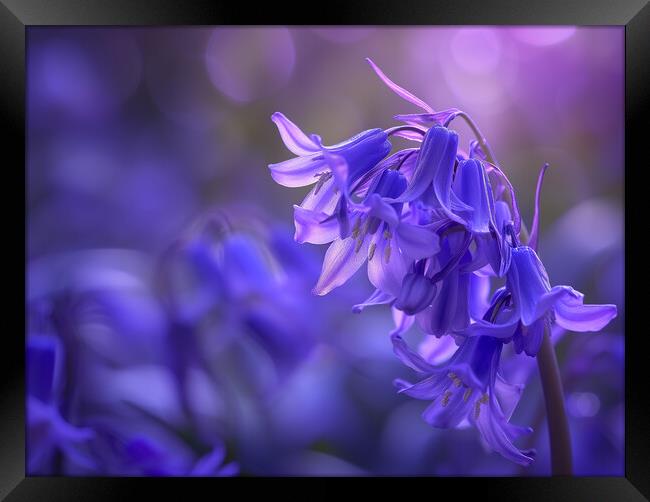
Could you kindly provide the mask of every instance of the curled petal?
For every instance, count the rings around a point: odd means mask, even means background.
[[[302,156],[311,154],[320,150],[320,146],[311,139],[295,124],[291,121],[283,114],[279,112],[275,112],[271,117],[278,129],[284,143],[289,150],[296,155]]]
[[[413,316],[408,315],[394,307],[391,309],[393,320],[395,324],[395,328],[390,334],[391,338],[394,335],[401,335],[410,329],[413,324],[415,320]]]
[[[583,295],[571,290],[561,297],[555,305],[555,316],[557,324],[568,330],[580,332],[598,331],[605,327],[611,320],[617,316],[617,306],[612,304],[596,305],[583,305]]]
[[[431,373],[435,372],[435,367],[424,360],[421,356],[410,349],[402,337],[396,334],[391,336],[391,341],[393,345],[393,350],[398,359],[407,366],[419,373]]]
[[[523,451],[518,449],[512,442],[522,435],[531,433],[532,429],[528,427],[519,427],[508,423],[493,395],[489,403],[489,411],[485,411],[479,414],[479,418],[474,420],[476,426],[487,445],[494,451],[500,454],[505,458],[518,464],[526,466],[531,464],[534,459],[531,451]]]
[[[435,112],[431,107],[419,98],[418,98],[408,91],[396,84],[385,75],[382,71],[370,58],[366,58],[366,59],[380,79],[392,90],[398,95],[404,99],[412,103],[430,113]]]
[[[453,108],[450,109],[432,113],[408,114],[401,114],[393,116],[395,119],[412,125],[420,125],[428,127],[438,125],[445,127],[459,114],[462,113],[460,110]]]
[[[378,289],[375,289],[371,296],[361,303],[357,304],[353,306],[353,312],[358,313],[362,312],[366,307],[387,304],[393,301],[394,297]]]
[[[336,239],[339,233],[339,225],[337,219],[322,212],[313,211],[294,205],[294,219],[296,231],[293,238],[300,243],[325,244],[331,242]]]
[[[322,155],[318,154],[313,154],[308,156],[299,157],[278,163],[268,165],[272,178],[279,184],[288,187],[297,187],[306,186],[317,182],[319,178],[318,175],[322,174],[327,169],[327,165]]]
[[[368,239],[364,240],[361,246],[357,247],[357,240],[352,238],[348,238],[343,240],[337,239],[330,245],[325,255],[321,274],[316,285],[313,290],[314,293],[321,296],[326,294],[337,287],[345,283],[363,264],[366,261],[368,249]]]

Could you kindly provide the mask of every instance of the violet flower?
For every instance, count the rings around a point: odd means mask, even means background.
[[[449,360],[438,366],[432,365],[410,349],[399,335],[393,335],[392,340],[395,353],[400,360],[419,374],[422,380],[414,384],[399,379],[394,382],[399,392],[414,398],[433,401],[422,414],[424,420],[433,427],[444,428],[458,428],[470,425],[476,427],[489,447],[506,458],[521,465],[529,465],[533,460],[533,452],[519,450],[512,442],[519,437],[532,432],[531,428],[515,426],[508,422],[521,394],[521,387],[508,385],[497,372],[503,342],[487,335],[466,339]]]
[[[488,143],[468,114],[454,107],[437,113],[430,105],[390,80],[372,61],[368,61],[381,80],[399,96],[422,109],[424,113],[395,115],[404,124],[382,131],[373,129],[335,147],[324,148],[317,136],[307,137],[280,113],[273,116],[286,145],[301,158],[269,166],[276,181],[288,187],[318,183],[299,207],[294,205],[295,241],[317,244],[331,243],[326,253],[323,268],[314,292],[322,295],[345,283],[367,260],[369,279],[376,289],[369,298],[353,307],[355,313],[374,305],[390,305],[396,325],[390,334],[397,357],[424,378],[416,384],[397,381],[400,392],[416,398],[434,401],[422,415],[434,427],[451,428],[476,425],[488,446],[513,462],[528,466],[533,459],[531,452],[520,451],[512,441],[531,430],[508,423],[524,386],[507,385],[500,376],[499,361],[503,345],[512,342],[516,353],[538,354],[546,330],[553,323],[574,331],[598,331],[617,315],[615,305],[583,305],[583,295],[567,285],[551,287],[543,266],[534,250],[538,242],[540,190],[547,164],[540,173],[535,198],[535,213],[528,247],[519,244],[522,227],[515,190],[498,164]],[[423,344],[437,365],[410,350],[400,335],[416,323],[436,343]],[[401,150],[381,161],[388,151],[379,151],[371,138],[387,138],[393,134],[416,142],[420,147]],[[469,155],[459,149],[459,135],[449,127],[456,118],[463,118],[477,138],[469,143]],[[506,277],[506,284],[486,303],[492,277]],[[450,358],[451,340],[459,347]]]
[[[584,304],[584,295],[571,287],[563,285],[551,287],[546,270],[533,249],[527,246],[520,246],[512,249],[512,262],[507,274],[506,289],[510,296],[510,302],[507,306],[507,315],[498,323],[490,323],[482,320],[461,331],[462,335],[471,336],[486,334],[503,339],[514,339],[517,352],[525,351],[529,356],[535,356],[540,348],[544,328],[553,322],[570,331],[584,332],[599,331],[609,323],[617,314],[617,307],[611,304],[595,305]]]

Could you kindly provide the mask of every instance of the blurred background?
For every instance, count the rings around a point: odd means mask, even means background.
[[[419,417],[426,404],[395,395],[392,379],[409,375],[394,357],[387,333],[393,328],[389,309],[370,309],[357,316],[350,309],[372,291],[364,274],[324,298],[311,296],[326,247],[293,244],[292,204],[300,202],[309,189],[287,189],[273,183],[266,165],[290,158],[269,116],[278,110],[331,145],[369,128],[396,126],[393,115],[418,110],[388,91],[363,59],[370,56],[389,77],[439,110],[456,106],[476,120],[518,193],[521,213],[530,226],[537,173],[545,161],[550,164],[543,189],[540,254],[553,284],[568,284],[585,293],[588,303],[616,303],[620,315],[601,334],[556,334],[573,435],[577,475],[624,475],[624,455],[623,131],[624,32],[622,27],[559,27],[265,28],[29,28],[27,40],[28,331],[27,342],[29,400],[28,470],[31,474],[124,475],[548,475],[549,451],[537,371],[529,361],[514,372],[528,384],[512,422],[536,429],[521,445],[538,449],[536,462],[525,470],[483,450],[475,430],[432,430]],[[466,146],[471,138],[464,124],[453,122]],[[407,146],[406,140],[395,139],[395,148]]]

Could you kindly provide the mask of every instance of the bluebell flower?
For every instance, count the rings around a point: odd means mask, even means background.
[[[529,465],[533,460],[533,451],[521,451],[513,444],[516,439],[531,432],[532,428],[515,426],[508,421],[518,402],[523,387],[507,384],[498,373],[499,363],[503,342],[491,336],[480,336],[469,338],[462,342],[452,357],[441,365],[435,366],[410,349],[401,336],[393,335],[392,340],[395,353],[402,362],[418,373],[421,379],[414,384],[398,379],[395,384],[400,393],[422,400],[432,401],[422,414],[424,420],[435,428],[462,428],[470,425],[476,427],[487,445],[494,451],[506,458],[521,465]]]
[[[56,454],[62,454],[66,460],[78,467],[93,468],[97,465],[88,450],[90,441],[96,436],[92,428],[75,426],[61,416],[58,396],[61,390],[62,369],[63,359],[62,346],[54,335],[28,335],[26,347],[27,389],[27,472],[31,475],[41,475],[56,474],[55,459]]]
[[[298,157],[282,162],[269,165],[273,179],[279,184],[289,187],[298,187],[310,185],[314,183],[322,184],[331,178],[331,170],[324,154],[329,153],[343,157],[350,169],[349,176],[350,181],[354,181],[388,154],[391,147],[387,134],[381,129],[373,129],[362,132],[347,140],[332,146],[323,146],[320,137],[313,135],[309,137],[285,116],[281,113],[277,112],[272,115],[273,121],[276,125],[287,148]]]
[[[519,352],[523,351],[532,356],[536,355],[541,345],[544,328],[553,322],[568,330],[580,332],[598,331],[605,327],[617,314],[617,307],[611,304],[599,305],[585,305],[583,294],[569,286],[562,285],[551,287],[546,270],[533,249],[527,246],[519,246],[512,249],[512,261],[506,277],[506,290],[511,296],[500,322],[492,323],[481,320],[461,332],[465,335],[474,336],[487,333],[498,338],[507,339],[515,337],[516,341],[515,345]]]
[[[302,220],[297,230],[298,240],[313,242],[317,240],[308,236],[318,235],[318,242],[333,241],[326,253],[320,277],[314,289],[315,294],[323,295],[345,283],[367,260],[369,278],[375,287],[387,294],[397,296],[408,267],[413,261],[436,253],[438,248],[438,238],[432,230],[409,221],[409,216],[402,213],[403,203],[390,202],[406,188],[406,180],[399,171],[387,170],[381,173],[370,187],[362,204],[354,204],[349,212],[350,236],[341,239],[338,223],[335,219],[324,214],[319,217]]]

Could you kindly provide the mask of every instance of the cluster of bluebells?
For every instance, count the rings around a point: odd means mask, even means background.
[[[30,475],[227,476],[238,475],[240,461],[225,461],[235,453],[259,450],[260,444],[247,445],[249,418],[240,414],[244,402],[263,407],[314,348],[321,331],[310,322],[315,314],[304,301],[302,277],[312,275],[311,260],[283,262],[291,258],[290,247],[297,245],[254,217],[240,207],[206,212],[157,260],[133,251],[100,249],[42,258],[31,265],[28,291],[29,330],[26,342],[27,372],[27,470]],[[291,315],[296,311],[304,312],[304,316]],[[224,406],[204,404],[216,401]]]
[[[324,146],[319,136],[306,134],[280,112],[271,116],[286,146],[297,157],[269,166],[273,180],[286,187],[314,186],[300,204],[294,206],[295,240],[301,243],[329,244],[314,294],[324,295],[347,282],[364,264],[375,291],[368,299],[354,307],[356,313],[371,305],[390,305],[397,325],[390,335],[396,357],[418,374],[418,382],[395,381],[400,393],[430,402],[422,416],[428,424],[441,428],[476,427],[488,448],[523,466],[532,463],[534,452],[520,450],[513,442],[533,429],[509,423],[523,386],[505,381],[499,364],[504,345],[512,343],[516,353],[535,357],[552,324],[571,331],[599,331],[618,313],[615,305],[586,305],[581,293],[566,285],[552,286],[537,252],[540,192],[546,165],[540,172],[535,200],[535,213],[529,236],[522,222],[513,188],[472,119],[459,109],[438,111],[390,80],[369,60],[376,73],[395,93],[424,110],[420,113],[394,116],[403,124],[387,129],[369,129],[333,146]],[[401,335],[415,323],[429,338],[426,353],[411,349]],[[465,120],[477,136],[464,151],[451,125],[455,119]],[[415,146],[391,153],[393,135],[413,141]],[[490,293],[492,284],[499,280],[506,284]]]

